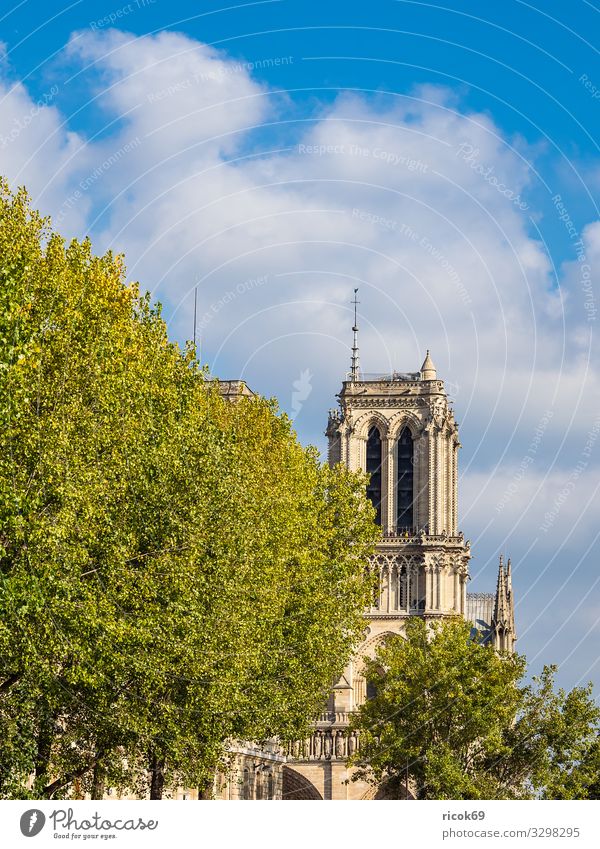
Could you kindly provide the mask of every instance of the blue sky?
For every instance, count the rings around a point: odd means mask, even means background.
[[[600,106],[599,13],[591,2],[422,3],[418,2],[305,3],[288,0],[228,5],[157,0],[25,3],[0,11],[0,165],[13,185],[27,184],[34,201],[66,236],[91,234],[96,249],[125,251],[129,273],[163,302],[173,338],[183,340],[192,334],[193,292],[197,285],[202,356],[218,376],[244,376],[255,390],[276,397],[293,418],[301,440],[324,447],[324,422],[349,364],[351,289],[360,286],[361,359],[365,371],[418,369],[427,347],[447,382],[461,428],[461,526],[473,543],[472,590],[493,589],[498,552],[513,555],[520,648],[534,663],[558,662],[565,685],[600,677],[598,560],[600,423],[598,347],[595,341],[600,253],[598,119]]]

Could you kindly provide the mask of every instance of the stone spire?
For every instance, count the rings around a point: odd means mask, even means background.
[[[500,555],[494,610],[494,624],[497,626],[508,626],[508,609],[507,586],[507,582],[502,555]]]
[[[497,650],[514,652],[514,645],[516,638],[514,616],[514,601],[512,589],[512,573],[510,561],[508,561],[505,570],[502,554],[500,558],[496,593],[494,601],[494,610],[491,624],[493,636],[493,644]]]
[[[435,366],[430,356],[429,350],[427,350],[425,359],[421,367],[421,379],[424,381],[435,380],[437,379],[437,375]]]

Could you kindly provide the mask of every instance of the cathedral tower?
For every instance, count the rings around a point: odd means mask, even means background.
[[[356,299],[351,368],[338,396],[338,407],[330,411],[327,426],[328,462],[368,473],[367,497],[371,500],[382,534],[371,563],[379,574],[379,592],[365,615],[365,639],[332,690],[327,709],[320,717],[310,738],[291,745],[283,772],[283,798],[311,799],[373,798],[373,789],[360,782],[350,782],[345,759],[359,747],[359,739],[347,733],[349,715],[369,697],[363,671],[363,657],[374,657],[378,645],[386,635],[403,633],[409,617],[419,616],[431,621],[459,614],[473,623],[474,635],[501,650],[513,650],[515,637],[511,568],[500,560],[497,593],[468,594],[470,545],[458,527],[458,426],[442,380],[438,378],[429,350],[419,371],[368,375],[359,369]]]
[[[361,469],[371,474],[367,494],[376,510],[376,520],[382,529],[382,540],[378,547],[375,561],[380,571],[380,596],[369,613],[375,630],[400,627],[405,617],[416,613],[433,617],[450,614],[465,614],[470,550],[457,526],[459,431],[442,380],[438,379],[435,367],[428,351],[420,371],[409,373],[373,374],[351,373],[341,388],[338,409],[330,411],[327,432],[329,444],[328,457],[330,464],[343,463],[353,470]]]

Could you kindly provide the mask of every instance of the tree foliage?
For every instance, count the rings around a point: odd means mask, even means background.
[[[517,654],[500,654],[470,637],[470,624],[459,619],[431,624],[415,618],[407,623],[406,636],[391,636],[381,645],[374,660],[365,658],[367,680],[375,687],[375,696],[360,707],[353,724],[360,733],[361,749],[352,761],[357,767],[356,776],[406,793],[405,776],[408,772],[410,790],[421,799],[522,799],[540,797],[555,799],[587,798],[598,775],[598,735],[600,712],[592,698],[590,686],[566,692],[553,688],[554,667],[548,667],[530,683],[524,684],[525,659]]]
[[[0,797],[61,797],[84,791],[99,797],[107,785],[143,793],[148,774],[153,797],[178,784],[205,788],[223,755],[227,740],[301,737],[358,638],[371,586],[363,566],[377,535],[361,476],[321,466],[315,449],[304,449],[274,402],[259,398],[225,402],[188,347],[184,352],[169,340],[159,309],[126,280],[120,256],[94,257],[89,241],[66,244],[32,208],[24,191],[12,195],[5,183],[0,184]]]

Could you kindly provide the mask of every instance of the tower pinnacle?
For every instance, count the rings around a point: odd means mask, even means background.
[[[429,350],[427,350],[425,359],[421,367],[421,379],[425,381],[433,380],[437,380],[437,375],[435,366],[430,356]]]
[[[494,609],[494,619],[497,626],[507,626],[508,609],[506,586],[506,574],[504,568],[503,556],[500,554],[496,594]]]

